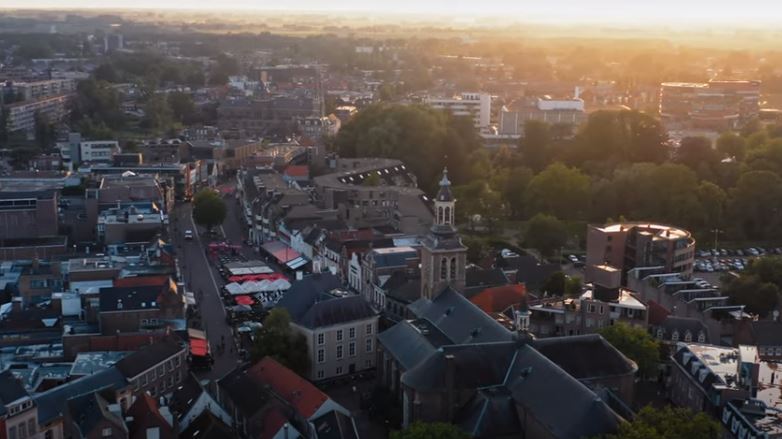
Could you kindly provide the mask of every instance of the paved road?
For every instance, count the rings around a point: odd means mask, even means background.
[[[183,204],[176,207],[174,223],[174,242],[179,246],[178,251],[180,263],[187,290],[195,293],[198,301],[204,328],[207,334],[215,361],[211,371],[198,374],[203,378],[216,379],[220,378],[235,368],[238,363],[238,357],[233,346],[233,334],[231,326],[227,323],[223,304],[219,292],[220,279],[216,272],[207,259],[205,251],[203,234],[204,230],[196,227],[192,219],[190,204]],[[194,230],[194,240],[184,240],[183,235],[186,229]],[[224,339],[225,343],[224,353],[220,354],[219,346]]]

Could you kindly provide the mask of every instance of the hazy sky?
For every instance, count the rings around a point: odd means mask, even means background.
[[[396,13],[477,16],[496,16],[510,19],[554,21],[603,21],[612,22],[698,24],[731,23],[741,25],[779,22],[782,18],[782,1],[778,0],[540,0],[335,0],[328,1],[316,0],[154,0],[0,0],[0,6],[11,8],[148,8],[221,10],[234,9],[312,11],[370,11],[376,13]]]

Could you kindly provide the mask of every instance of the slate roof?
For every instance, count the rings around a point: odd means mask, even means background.
[[[342,284],[338,277],[329,273],[318,273],[306,277],[300,281],[295,282],[279,301],[276,306],[286,309],[295,323],[308,328],[314,328],[330,326],[342,323],[365,319],[372,317],[376,314],[361,296],[336,297],[329,294],[330,291],[341,288]]]
[[[694,341],[697,341],[697,337],[701,331],[708,340],[709,331],[705,324],[700,319],[675,316],[670,315],[658,326],[663,329],[667,338],[671,336],[675,331],[678,331],[680,339],[684,339],[685,334],[689,331]],[[778,325],[777,331],[782,331],[782,325]],[[782,336],[779,336],[779,344],[782,344]]]
[[[465,272],[465,280],[466,290],[470,290],[478,288],[478,291],[486,288],[504,285],[510,283],[503,271],[499,268],[495,268],[487,270],[477,266],[469,266]]]
[[[616,431],[621,418],[603,401],[592,391],[527,344],[520,348],[513,365],[508,372],[507,385],[516,403],[524,406],[537,421],[548,428],[556,438],[574,438],[599,436]]]
[[[409,275],[402,269],[391,274],[391,275],[381,287],[386,291],[386,296],[404,304],[409,304],[419,299],[421,295],[421,285],[420,276],[413,276]]]
[[[215,416],[208,410],[204,410],[201,415],[195,418],[186,429],[179,434],[179,439],[222,439],[235,437],[234,431],[220,419]]]
[[[378,342],[382,344],[385,350],[391,354],[404,370],[409,370],[436,352],[437,348],[443,345],[450,344],[450,340],[435,328],[425,336],[422,331],[416,328],[412,322],[406,321],[405,320],[378,334]]]
[[[131,379],[180,352],[186,349],[185,342],[175,336],[170,336],[156,343],[146,346],[139,350],[130,354],[117,362],[116,367],[126,378]]]
[[[458,426],[472,437],[479,438],[512,437],[517,436],[521,430],[521,426],[517,412],[516,404],[507,388],[498,386],[482,389],[476,393],[471,402],[463,407],[456,419],[461,420]]]
[[[115,390],[124,389],[128,384],[123,374],[117,368],[110,368],[91,375],[67,383],[37,395],[33,398],[36,404],[38,411],[38,416],[39,426],[50,422],[64,413],[62,411],[65,407],[67,400],[73,397],[105,388],[109,388]]]
[[[471,389],[502,384],[507,374],[508,368],[516,353],[518,347],[516,341],[441,346],[434,354],[403,374],[401,380],[403,384],[418,391],[424,392],[445,389],[451,386],[458,389]],[[453,383],[448,382],[447,373],[449,360],[453,362]],[[452,360],[447,359],[449,355],[453,356]]]
[[[460,294],[448,286],[444,291],[433,300],[422,298],[411,304],[408,308],[417,317],[426,319],[444,333],[453,344],[475,343],[505,341],[512,340],[512,333],[483,311]]]
[[[178,387],[174,391],[168,403],[168,406],[172,412],[178,419],[186,414],[204,391],[204,390],[198,381],[192,373],[189,373],[184,379]]]
[[[265,386],[249,376],[246,369],[241,368],[237,368],[219,380],[218,384],[221,389],[228,397],[234,405],[245,417],[250,418],[265,406],[267,400]]]
[[[766,346],[770,345],[777,346],[782,345],[782,323],[773,321],[753,321],[751,324],[751,330],[756,344]]]
[[[311,421],[317,433],[317,439],[358,439],[358,435],[355,429],[352,418],[337,411],[333,410]]]
[[[67,401],[66,405],[71,420],[83,437],[87,437],[103,420],[108,420],[118,427],[125,427],[124,421],[108,409],[109,402],[96,391],[72,397]]]
[[[121,311],[159,308],[158,297],[161,294],[162,286],[143,286],[139,287],[121,287],[101,288],[99,294],[100,312],[112,311]],[[121,306],[117,305],[121,302]]]
[[[626,357],[599,334],[582,335],[558,337],[535,340],[532,345],[535,349],[575,378],[580,380],[631,374],[635,373],[637,367],[634,362]]]
[[[29,396],[21,381],[14,376],[10,370],[0,373],[0,415],[4,415],[6,411],[5,405],[9,404],[24,397]]]
[[[516,270],[516,282],[525,283],[529,289],[534,290],[541,287],[551,274],[561,270],[560,264],[550,263],[548,264],[539,262],[534,256],[526,255],[518,255],[520,256],[505,258],[498,258],[498,265],[507,271]]]

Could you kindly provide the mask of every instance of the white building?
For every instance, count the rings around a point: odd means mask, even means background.
[[[85,162],[96,163],[94,162],[105,163],[111,162],[114,155],[121,152],[118,141],[114,140],[98,140],[90,141],[82,140],[80,133],[70,133],[67,142],[58,142],[57,146],[64,161],[77,164]]]
[[[50,122],[55,123],[61,120],[68,114],[67,103],[69,95],[60,95],[58,96],[46,97],[34,100],[25,101],[9,105],[6,108],[8,116],[7,121],[7,128],[9,132],[21,131],[34,132],[35,126],[36,114]]]
[[[476,128],[481,129],[486,129],[490,126],[491,120],[491,95],[487,93],[463,93],[459,96],[448,98],[427,98],[425,102],[433,108],[438,109],[446,110],[455,116],[471,117]]]

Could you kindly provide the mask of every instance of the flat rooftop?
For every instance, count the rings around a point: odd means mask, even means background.
[[[677,239],[690,237],[690,233],[686,230],[671,226],[654,223],[617,223],[605,226],[595,226],[595,229],[608,233],[618,233],[624,231],[628,231],[632,229],[638,229],[640,233],[653,234],[658,238],[671,239]]]
[[[107,369],[129,354],[129,352],[117,351],[101,351],[97,352],[84,352],[77,354],[70,370],[70,376],[90,375],[101,371]]]

